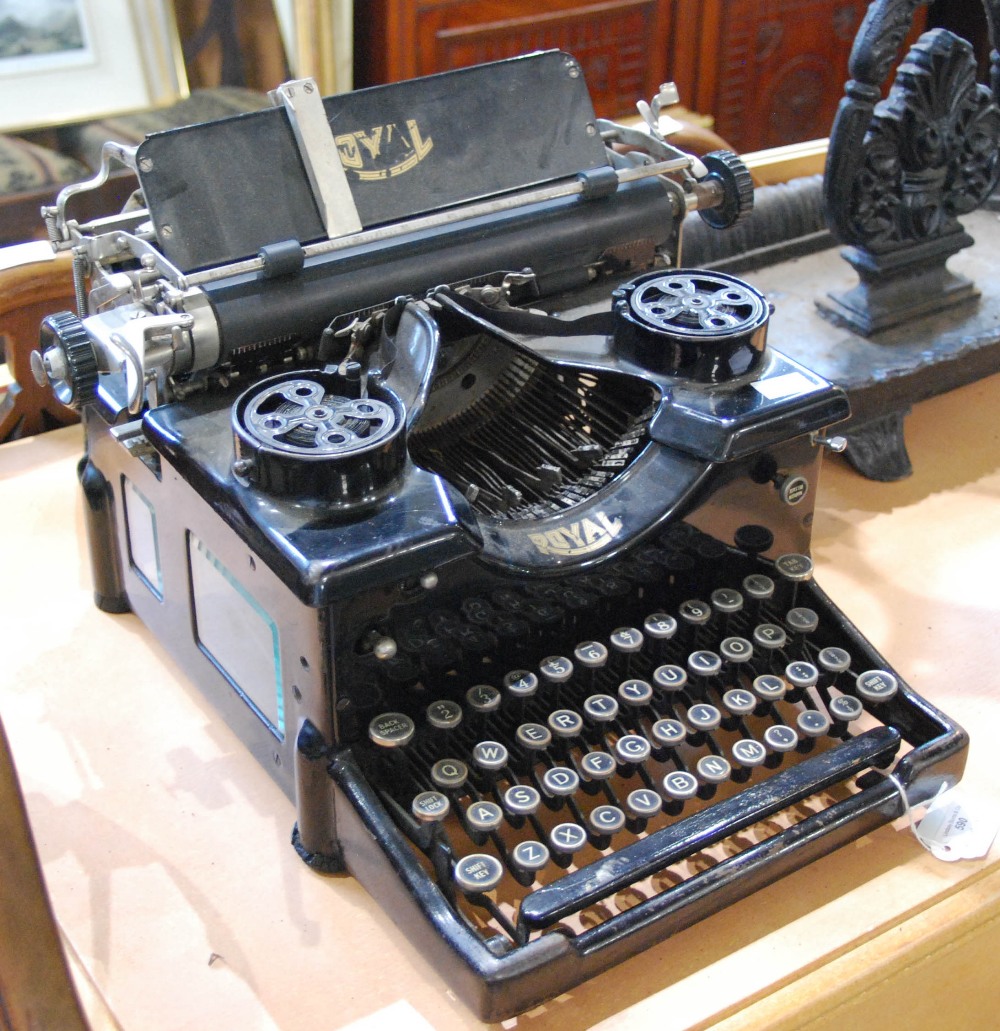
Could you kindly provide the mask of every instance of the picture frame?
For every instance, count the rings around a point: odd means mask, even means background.
[[[0,132],[14,132],[98,119],[125,112],[170,104],[188,95],[187,81],[171,0],[0,0]]]
[[[274,7],[281,29],[293,75],[297,77],[311,77],[316,80],[322,94],[326,96],[350,91],[353,87],[353,4],[348,0],[274,0]]]

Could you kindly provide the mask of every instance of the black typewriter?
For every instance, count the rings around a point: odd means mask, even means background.
[[[79,311],[47,318],[35,367],[84,417],[88,450],[80,466],[98,606],[139,615],[296,804],[293,846],[313,869],[355,875],[481,1017],[496,1020],[527,1009],[887,821],[960,778],[967,740],[962,730],[914,693],[814,582],[808,544],[821,454],[849,407],[844,393],[765,344],[770,303],[746,281],[679,263],[684,217],[695,211],[722,231],[751,207],[750,177],[734,154],[685,155],[659,133],[659,96],[638,129],[596,119],[577,61],[549,52],[323,100],[309,79],[281,86],[270,110],[152,135],[133,151],[109,144],[105,156],[134,168],[142,190],[123,213],[82,226],[69,217],[73,186],[45,213],[54,245],[74,249]]]

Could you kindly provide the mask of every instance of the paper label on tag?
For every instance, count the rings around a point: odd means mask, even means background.
[[[923,819],[916,825],[914,832],[923,845],[936,857],[945,861],[982,858],[989,850],[998,830],[996,817],[989,818],[981,806],[973,807],[956,787],[941,794],[931,802]]]

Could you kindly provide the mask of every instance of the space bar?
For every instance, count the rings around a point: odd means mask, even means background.
[[[518,922],[522,931],[540,930],[603,899],[628,886],[778,812],[803,799],[872,766],[887,766],[894,756],[902,739],[893,727],[878,727],[776,774],[766,780],[746,788],[735,795],[664,828],[527,895],[521,903]]]

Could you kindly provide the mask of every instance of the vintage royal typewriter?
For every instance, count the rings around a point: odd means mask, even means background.
[[[844,393],[764,344],[770,305],[753,287],[726,274],[675,267],[684,215],[695,210],[718,228],[737,220],[753,198],[745,170],[733,155],[687,156],[658,135],[655,103],[645,131],[596,120],[577,62],[549,52],[323,100],[308,79],[281,87],[270,110],[149,136],[135,151],[107,150],[136,170],[142,192],[123,214],[81,226],[68,217],[73,187],[46,214],[54,243],[74,249],[80,311],[46,319],[36,366],[86,421],[87,453],[81,467],[98,605],[138,613],[296,803],[295,848],[313,868],[357,876],[483,1018],[497,1019],[531,1007],[905,811],[961,776],[965,733],[912,691],[814,583],[807,548],[825,429],[849,415]]]

